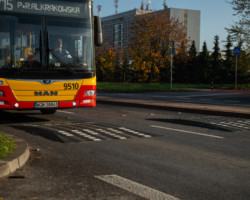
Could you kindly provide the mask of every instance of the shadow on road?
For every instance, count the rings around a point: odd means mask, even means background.
[[[65,141],[58,136],[55,132],[44,129],[40,127],[32,126],[13,125],[12,127],[18,129],[18,130],[22,130],[30,134],[42,137],[49,140],[57,142],[65,143]]]
[[[162,122],[175,124],[191,126],[199,127],[203,128],[219,130],[221,131],[232,132],[231,130],[224,128],[208,123],[196,121],[189,120],[183,119],[165,119],[159,118],[155,118],[153,119],[146,119],[148,120]]]
[[[10,124],[21,123],[38,122],[42,122],[49,121],[43,118],[42,118],[40,113],[19,111],[0,111],[0,124]]]

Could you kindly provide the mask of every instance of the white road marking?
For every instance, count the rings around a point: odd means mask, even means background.
[[[224,139],[224,137],[218,136],[207,134],[201,133],[190,131],[183,130],[170,128],[161,126],[151,125],[150,125],[151,127],[163,129],[174,131],[179,132],[191,134],[196,135],[202,136],[215,138],[220,139]]]
[[[100,176],[95,176],[95,178],[96,178],[103,181],[120,188],[128,191],[143,198],[151,200],[179,200],[179,199],[173,196],[162,192],[143,185],[130,180],[119,176],[117,175],[102,175]]]
[[[59,130],[58,132],[69,137],[73,137],[75,136],[65,131],[63,131]]]
[[[244,124],[235,122],[219,122],[219,125],[230,127],[234,127],[239,128],[249,129],[249,127],[248,126],[244,126]]]
[[[88,129],[84,129],[82,130],[93,135],[98,135],[98,133],[94,131]]]
[[[126,131],[135,135],[144,137],[149,138],[152,136],[148,135],[147,135],[133,130],[122,127],[121,127],[118,129]]]
[[[97,138],[82,132],[78,130],[72,130],[72,132],[73,132],[87,138],[94,141],[101,141],[101,139]]]
[[[115,129],[113,128],[108,128],[106,129],[116,133],[121,134],[123,134],[123,132]]]
[[[96,129],[96,130],[105,134],[109,136],[117,138],[123,140],[123,139],[127,139],[128,138],[118,135],[114,134],[109,131],[107,131],[103,129]]]
[[[223,122],[218,122],[218,123],[211,122],[211,124],[225,127],[230,127],[226,124],[221,123]]]
[[[59,110],[56,111],[59,112],[70,114],[75,114],[75,113],[67,111]]]

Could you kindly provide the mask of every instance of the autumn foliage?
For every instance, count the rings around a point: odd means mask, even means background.
[[[115,53],[111,47],[107,49],[99,48],[96,49],[96,65],[98,66],[97,73],[98,78],[99,76],[100,81],[112,81],[112,75],[115,71],[115,65],[114,61],[115,57]]]
[[[161,71],[166,71],[169,65],[170,57],[171,41],[174,40],[175,42],[175,48],[178,49],[184,44],[187,44],[186,35],[183,25],[176,20],[169,19],[167,12],[162,11],[134,17],[134,24],[132,27],[132,32],[134,36],[129,50],[129,57],[133,60],[132,65],[137,78],[137,82],[156,82],[160,81],[161,77]]]
[[[194,41],[188,41],[185,28],[179,21],[169,18],[168,14],[165,10],[141,15],[136,15],[133,19],[134,23],[131,27],[131,32],[133,35],[130,41],[130,46],[126,48],[119,46],[114,48],[107,45],[96,48],[96,58],[97,80],[108,82],[155,82],[170,83],[170,60],[173,53],[171,50],[171,42],[174,41],[174,47],[177,53],[172,57],[173,63],[173,79],[174,83],[204,83],[208,84],[212,83],[234,83],[236,58],[233,52],[233,46],[228,35],[225,54],[219,49],[219,38],[215,35],[213,52],[209,52],[205,41],[201,52],[197,52]],[[242,50],[240,56],[238,56],[238,83],[249,83],[250,77],[250,64],[249,59],[250,55],[249,50],[245,50],[241,41],[238,45]]]

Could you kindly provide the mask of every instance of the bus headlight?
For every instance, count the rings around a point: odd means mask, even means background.
[[[88,90],[85,92],[85,96],[91,96],[96,95],[96,90]]]

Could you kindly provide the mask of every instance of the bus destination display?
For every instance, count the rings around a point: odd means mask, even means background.
[[[61,2],[57,1],[53,1],[53,0],[45,2],[46,1],[40,1],[32,0],[28,1],[12,0],[0,0],[0,11],[11,12],[28,13],[32,14],[51,15],[63,16],[74,17],[88,17],[88,12],[86,9],[87,13],[85,12],[84,12],[86,7],[89,7],[86,5],[87,3],[83,4],[75,3],[68,1]]]

